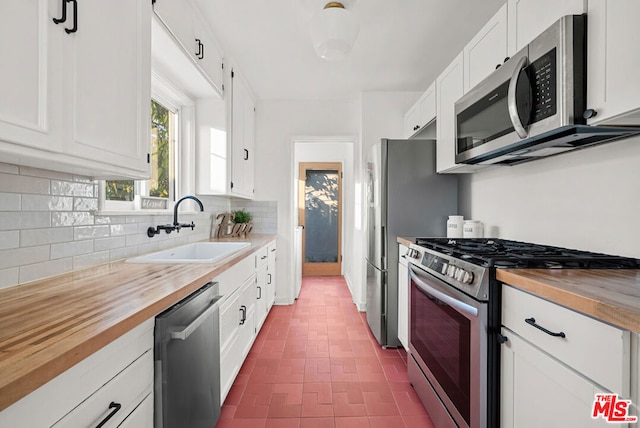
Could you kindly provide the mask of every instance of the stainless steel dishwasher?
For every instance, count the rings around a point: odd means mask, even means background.
[[[154,427],[159,428],[213,428],[219,418],[221,409],[220,397],[219,310],[220,298],[217,283],[210,282],[156,317],[155,326],[155,404]]]

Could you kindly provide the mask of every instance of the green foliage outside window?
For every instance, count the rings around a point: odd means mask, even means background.
[[[160,104],[152,100],[151,105],[151,178],[149,181],[149,196],[156,197],[165,198],[169,197],[171,175],[171,162],[170,155],[171,147],[170,143],[173,138],[174,129],[173,131],[174,113],[169,110]],[[133,201],[135,194],[134,180],[113,180],[106,182],[106,199],[120,201]]]

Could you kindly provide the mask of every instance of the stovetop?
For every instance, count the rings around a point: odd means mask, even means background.
[[[640,269],[640,260],[636,259],[565,248],[500,239],[488,238],[464,238],[460,239],[446,238],[416,238],[416,245],[479,266],[487,268],[573,268],[596,269]]]

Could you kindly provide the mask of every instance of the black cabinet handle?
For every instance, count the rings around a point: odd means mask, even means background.
[[[197,44],[198,49],[196,53],[195,54],[200,60],[201,58],[202,51],[203,45],[200,39],[196,38],[195,40]]]
[[[526,323],[542,331],[551,336],[565,338],[566,336],[564,332],[555,333],[537,324],[535,318],[531,317],[531,318],[524,319]]]
[[[201,54],[199,58],[200,60],[204,59],[205,53],[205,48],[204,44],[201,43]]]
[[[268,277],[268,284],[271,284],[272,282],[272,276],[269,272]]]
[[[56,24],[64,23],[66,21],[67,17],[67,10],[66,6],[67,0],[62,0],[61,2],[62,10],[61,12],[62,14],[60,18],[53,18],[53,22]]]
[[[502,64],[497,64],[495,68],[496,69],[500,68]]]
[[[497,340],[499,344],[503,344],[507,342],[508,340],[509,339],[505,336],[499,333],[497,335]]]
[[[72,29],[65,28],[65,33],[69,34],[77,32],[78,26],[78,9],[77,0],[67,0],[67,1],[72,3],[73,5],[73,25]]]
[[[244,160],[248,160],[249,158],[249,153],[248,149],[243,149],[245,153]]]
[[[112,402],[111,402],[108,407],[109,409],[113,409],[96,427],[96,428],[100,428],[104,426],[121,408],[122,407],[120,403]]]
[[[247,309],[245,305],[241,305],[240,310],[241,313],[242,311],[242,317],[240,321],[240,325],[242,325],[245,323],[246,319],[246,309]]]
[[[262,297],[262,287],[258,286],[257,287],[257,288],[259,292],[259,294],[257,298],[259,301]]]

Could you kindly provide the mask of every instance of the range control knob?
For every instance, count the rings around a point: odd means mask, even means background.
[[[447,273],[449,265],[445,263],[442,265],[441,272],[443,275],[447,275]]]
[[[462,280],[466,272],[462,268],[458,268],[455,273],[455,279],[458,281],[462,282]]]
[[[455,266],[451,265],[449,265],[449,266],[447,269],[447,276],[453,278],[455,277],[455,274],[457,269]]]
[[[465,283],[466,284],[470,284],[473,282],[474,278],[474,274],[471,272],[465,271],[463,276],[462,277],[461,282]]]

